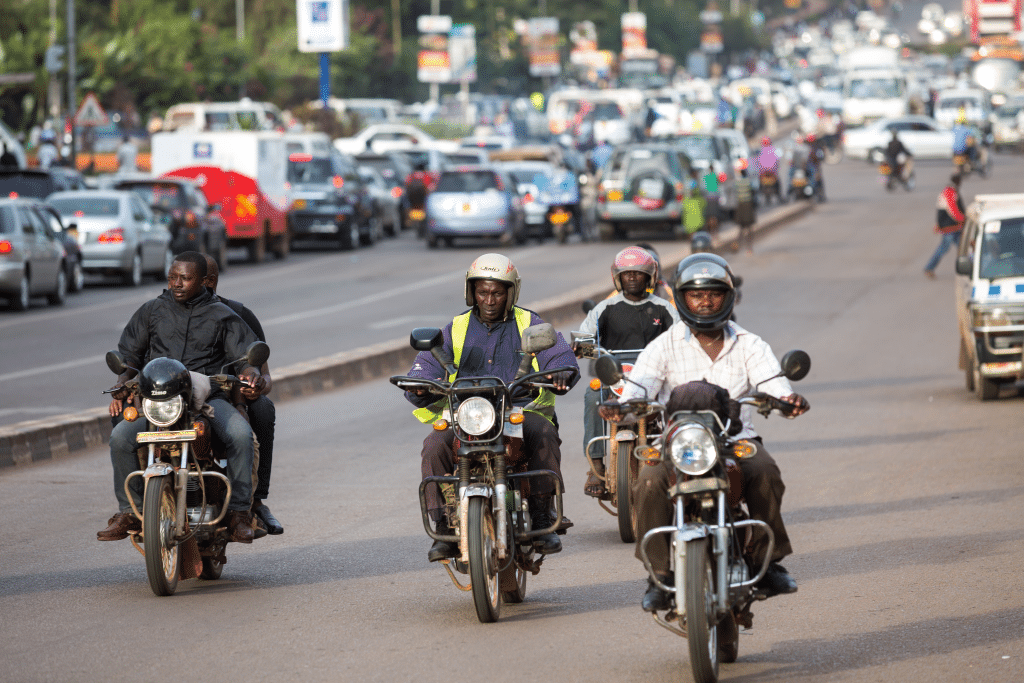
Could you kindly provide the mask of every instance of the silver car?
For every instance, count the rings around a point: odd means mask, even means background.
[[[57,209],[69,231],[75,231],[82,254],[83,271],[90,273],[120,276],[128,286],[139,286],[145,274],[151,274],[160,279],[165,277],[173,261],[173,253],[170,246],[171,236],[165,221],[158,220],[152,211],[134,192],[115,190],[98,191],[85,190],[53,193],[46,202]]]
[[[487,167],[466,167],[442,172],[434,190],[427,196],[426,213],[426,237],[428,246],[434,248],[441,239],[448,246],[456,237],[492,237],[501,239],[503,244],[522,243],[526,240],[523,204],[513,179],[506,173],[498,169]]]
[[[45,295],[51,305],[62,305],[66,299],[68,284],[65,262],[66,252],[60,240],[50,227],[48,222],[31,200],[0,199],[0,295],[9,299],[11,308],[20,311],[28,309],[32,297]]]

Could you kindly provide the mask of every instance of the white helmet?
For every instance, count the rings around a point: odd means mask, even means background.
[[[478,280],[492,280],[504,283],[509,286],[508,297],[505,312],[506,316],[517,302],[521,286],[521,281],[516,267],[508,257],[494,253],[480,255],[470,266],[466,276],[465,291],[466,304],[471,307],[475,306],[475,299],[471,282]]]

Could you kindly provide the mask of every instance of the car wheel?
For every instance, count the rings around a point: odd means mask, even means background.
[[[67,275],[63,263],[58,270],[55,285],[54,291],[47,296],[49,305],[57,306],[64,305],[67,297],[68,287]]]
[[[169,273],[174,261],[174,254],[169,246],[165,251],[163,267],[161,271],[156,274],[157,281],[166,281],[169,275]]]
[[[19,285],[18,293],[10,299],[10,307],[16,311],[27,311],[30,305],[30,285],[27,273],[23,272]]]
[[[73,263],[69,279],[69,289],[73,292],[80,292],[84,287],[84,271],[80,262],[81,261]]]
[[[361,237],[361,243],[365,246],[371,246],[379,240],[383,231],[382,224],[382,217],[378,214],[373,214],[367,222],[366,231]]]
[[[428,232],[425,237],[426,241],[426,244],[429,249],[436,249],[438,245],[439,240],[437,235]]]
[[[143,277],[142,270],[142,262],[141,255],[136,252],[132,257],[132,260],[128,270],[123,273],[124,284],[130,287],[137,287],[141,285]]]

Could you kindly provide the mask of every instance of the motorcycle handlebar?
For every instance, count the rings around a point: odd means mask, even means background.
[[[767,416],[772,410],[776,410],[784,416],[789,417],[795,412],[797,406],[793,404],[770,395],[763,392],[758,392],[737,400],[740,403],[755,406],[760,414]]]
[[[406,391],[410,391],[416,388],[426,388],[431,390],[435,393],[447,393],[449,387],[449,383],[422,378],[406,376],[392,376],[389,381],[396,386]]]
[[[508,385],[508,388],[511,393],[520,388],[528,385],[532,387],[554,389],[553,384],[535,382],[536,379],[545,376],[569,372],[570,376],[566,384],[571,385],[579,375],[580,372],[578,367],[567,366],[562,368],[550,369],[545,369],[530,373],[518,378]]]

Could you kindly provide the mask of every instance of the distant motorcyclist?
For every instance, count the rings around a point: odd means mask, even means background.
[[[536,313],[516,306],[521,287],[520,275],[511,260],[501,254],[486,254],[477,258],[470,266],[465,279],[465,303],[472,308],[457,316],[443,329],[444,341],[442,352],[454,361],[459,377],[498,377],[507,383],[513,381],[521,361],[521,339],[524,328],[544,322]],[[523,443],[529,457],[529,470],[551,470],[560,478],[560,440],[555,415],[555,394],[565,394],[578,379],[578,374],[571,384],[561,373],[550,376],[555,391],[543,390],[535,397],[526,396],[515,403],[524,408]],[[454,471],[454,433],[450,425],[445,430],[431,432],[423,442],[421,470],[423,477],[448,475]],[[554,522],[550,514],[554,484],[547,478],[536,478],[530,482],[532,491],[528,501],[533,529],[549,528]],[[447,408],[446,399],[438,401],[425,390],[405,391],[406,398],[418,408],[413,413],[421,422],[432,423]],[[559,334],[557,345],[536,355],[539,369],[578,366],[572,350]],[[407,376],[436,380],[453,380],[430,352],[420,352]],[[444,512],[443,501],[436,486],[427,486],[426,493],[428,514],[435,523],[438,534],[455,534]],[[455,557],[460,550],[457,542],[435,541],[427,555],[431,562]],[[554,532],[535,539],[535,545],[541,554],[559,553],[562,544]]]
[[[889,166],[889,176],[894,180],[906,185],[904,170],[905,165],[913,156],[909,149],[902,142],[898,136],[898,131],[894,129],[891,132],[891,138],[887,145],[885,152],[885,157],[886,161]],[[901,161],[901,154],[903,158]]]
[[[657,262],[648,251],[638,246],[622,249],[616,256],[611,267],[612,280],[618,294],[602,301],[590,311],[580,328],[582,332],[595,336],[599,346],[609,351],[642,349],[680,319],[672,303],[649,292],[658,277]],[[588,448],[590,441],[601,433],[601,421],[597,411],[598,403],[608,394],[606,389],[595,390],[588,387],[584,399],[584,449]],[[586,495],[600,498],[607,493],[601,477],[605,474],[604,453],[588,452],[592,468],[584,488]]]
[[[702,380],[724,388],[733,399],[751,391],[757,384],[780,373],[780,366],[767,342],[729,321],[735,298],[732,273],[725,259],[712,254],[695,254],[684,259],[678,266],[674,284],[677,308],[683,322],[651,343],[640,355],[628,377],[638,385],[627,383],[620,400],[624,402],[645,394],[666,405],[674,388],[687,383]],[[780,512],[785,487],[777,464],[764,448],[748,415],[743,415],[736,434],[754,449],[754,453],[738,461],[743,474],[743,489],[751,517],[769,524],[776,540],[768,571],[757,586],[767,595],[796,592],[796,583],[778,561],[793,551]],[[674,473],[672,464],[665,462],[640,468],[636,489],[638,516],[636,557],[642,559],[639,545],[648,529],[672,524],[673,508],[667,492]],[[656,574],[670,585],[668,537],[658,535],[648,542],[647,553]],[[793,391],[787,379],[779,377],[761,384],[760,390],[793,404],[795,416],[809,409],[807,402]],[[753,567],[764,561],[768,541],[766,533],[755,530],[745,555]],[[652,612],[667,609],[670,597],[651,582],[643,600],[643,609]],[[603,406],[600,410],[602,418],[621,422],[622,416],[617,406]]]
[[[952,130],[954,136],[953,145],[953,156],[966,155],[972,166],[976,166],[979,156],[978,143],[975,129],[968,125],[966,111],[962,108],[960,108]]]
[[[757,164],[760,171],[774,173],[777,177],[779,159],[780,157],[779,152],[774,146],[770,138],[766,136],[761,138],[761,146],[757,156]]]

